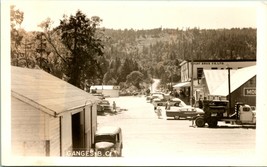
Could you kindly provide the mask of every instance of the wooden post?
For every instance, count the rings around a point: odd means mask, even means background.
[[[229,103],[228,110],[228,116],[230,114],[231,110],[231,80],[230,71],[230,67],[226,68],[228,69],[228,98],[229,102],[228,105]],[[238,119],[237,115],[236,118],[237,119]]]

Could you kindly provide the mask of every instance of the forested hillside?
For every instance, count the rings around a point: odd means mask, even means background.
[[[159,78],[164,83],[180,81],[180,69],[179,65],[183,60],[190,59],[256,59],[256,29],[249,28],[217,29],[206,29],[190,28],[185,30],[179,29],[166,29],[158,28],[147,30],[139,30],[127,29],[123,30],[105,29],[101,27],[101,19],[96,16],[88,18],[80,10],[74,15],[63,17],[59,25],[55,28],[50,27],[53,22],[49,19],[45,20],[39,25],[44,31],[28,32],[18,27],[23,21],[23,12],[11,5],[11,65],[29,68],[40,68],[82,89],[86,89],[90,85],[103,84],[120,85],[123,90],[143,90],[148,88],[151,84],[153,78]]]
[[[156,28],[158,29],[144,30],[136,30],[130,29],[120,30],[106,29],[105,33],[109,38],[105,45],[105,57],[109,60],[119,59],[122,63],[126,58],[131,59],[152,76],[156,78],[160,78],[169,83],[171,75],[173,76],[173,81],[178,83],[180,76],[179,63],[186,59],[231,59],[256,59],[256,29],[249,28],[217,29],[198,29],[196,28],[183,30],[179,29],[168,29]]]

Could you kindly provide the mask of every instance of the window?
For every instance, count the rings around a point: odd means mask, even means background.
[[[118,133],[116,136],[116,141],[118,142],[120,140],[119,135]]]
[[[219,68],[215,67],[210,68],[213,70],[217,70]]]

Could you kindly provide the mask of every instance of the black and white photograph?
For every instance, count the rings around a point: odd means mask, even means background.
[[[266,166],[267,136],[266,113],[267,25],[267,1],[195,1],[161,0],[150,1],[144,0],[117,1],[69,0],[12,0],[1,0],[1,166],[63,166],[145,166],[149,165],[162,166]]]

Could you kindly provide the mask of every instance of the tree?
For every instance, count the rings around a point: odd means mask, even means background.
[[[18,65],[18,63],[20,56],[20,52],[18,46],[21,45],[21,40],[22,42],[23,37],[19,31],[18,29],[18,25],[19,27],[23,21],[24,17],[24,13],[18,9],[16,10],[14,5],[13,4],[10,8],[10,17],[11,35],[11,64],[14,65]]]
[[[14,41],[16,45],[19,45],[23,37],[23,36],[20,35],[17,29],[18,29],[18,27],[23,21],[24,17],[24,13],[21,11],[17,9],[18,10],[15,10],[15,6],[13,4],[10,8],[10,19],[11,33],[11,37],[12,41]]]
[[[67,58],[68,57],[70,56],[70,52],[63,44],[60,39],[60,32],[57,28],[53,29],[52,26],[54,22],[49,18],[47,18],[47,19],[40,23],[38,26],[42,28],[43,30],[44,31],[38,34],[42,34],[42,35],[45,40],[47,44],[47,49],[51,52],[48,59],[49,59],[50,69],[50,73],[57,77],[61,79],[64,79],[64,77],[66,77],[68,78],[68,76],[64,75],[66,73],[66,69],[68,69],[68,65]],[[66,81],[67,79],[65,78]]]
[[[128,84],[132,84],[133,85],[137,88],[140,89],[140,84],[143,82],[144,78],[143,79],[144,75],[140,72],[138,71],[134,71],[132,72],[126,77],[127,79],[126,83]]]
[[[96,37],[97,28],[102,20],[98,17],[92,17],[91,19],[87,18],[85,14],[78,10],[75,16],[71,15],[70,17],[64,16],[62,21],[60,19],[60,25],[56,28],[60,31],[61,37],[61,41],[70,52],[70,56],[66,60],[68,67],[66,71],[67,76],[70,78],[68,82],[78,87],[83,88],[86,83],[84,82],[92,83],[96,80],[102,77],[101,69],[97,61],[97,57],[103,55],[103,45],[101,39]]]
[[[129,60],[126,56],[126,58],[120,69],[118,73],[119,73],[118,83],[122,82],[126,82],[127,78],[126,78],[128,74],[129,74],[133,71],[131,69],[132,63],[131,65],[130,58]]]

